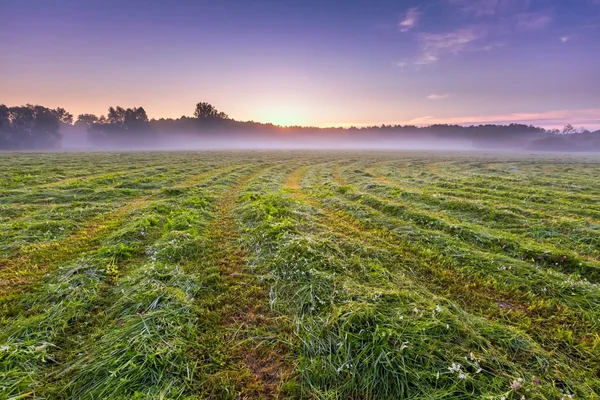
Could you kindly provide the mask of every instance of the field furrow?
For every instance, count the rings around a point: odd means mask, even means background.
[[[463,153],[255,151],[251,152],[207,152],[67,154],[5,153],[0,162],[0,399],[36,398],[51,399],[471,399],[600,399],[600,214],[597,176],[600,160],[593,157],[517,156]]]

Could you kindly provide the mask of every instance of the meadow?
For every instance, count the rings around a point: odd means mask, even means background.
[[[0,399],[243,399],[266,398],[351,399],[600,399],[600,156],[584,155],[387,152],[239,152],[105,153],[0,153]]]

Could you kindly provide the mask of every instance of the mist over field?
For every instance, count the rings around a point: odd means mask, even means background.
[[[317,132],[305,135],[283,134],[274,135],[255,133],[224,133],[204,134],[200,137],[194,134],[170,133],[154,135],[153,140],[109,143],[101,145],[96,145],[80,135],[63,136],[61,149],[66,150],[163,150],[229,150],[275,149],[301,150],[305,149],[340,150],[464,150],[475,149],[470,140],[446,140],[433,137],[412,138],[403,136],[399,137],[380,137],[372,135],[347,135],[342,133],[337,135],[321,135]]]
[[[514,123],[506,125],[489,124],[468,126],[444,124],[425,126],[403,125],[388,125],[341,128],[325,128],[294,126],[287,127],[264,123],[237,121],[208,103],[197,103],[193,118],[184,116],[177,119],[150,119],[143,107],[126,108],[110,107],[106,117],[83,113],[76,118],[63,108],[51,109],[42,106],[30,105],[15,107],[0,106],[0,150],[48,150],[53,149],[76,150],[149,150],[298,149],[412,150],[460,150],[477,149],[515,151],[519,150],[536,151],[558,151],[587,152],[600,151],[600,131],[592,132],[583,128],[578,129],[568,124],[561,130]]]

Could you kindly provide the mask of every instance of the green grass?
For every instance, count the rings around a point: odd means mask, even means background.
[[[514,156],[474,153],[231,152],[181,153],[0,154],[0,398],[81,399],[303,398],[328,399],[599,399],[600,391],[600,158],[546,155]]]

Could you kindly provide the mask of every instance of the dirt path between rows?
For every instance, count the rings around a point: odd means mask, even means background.
[[[209,236],[214,254],[212,255],[221,274],[223,288],[219,302],[222,314],[221,327],[224,342],[229,346],[225,349],[231,362],[220,374],[234,382],[238,397],[244,399],[273,399],[282,397],[282,385],[293,373],[293,365],[287,357],[287,348],[275,339],[282,328],[281,323],[269,308],[268,290],[247,267],[247,255],[240,244],[240,237],[234,216],[236,201],[244,187],[262,171],[251,174],[243,178],[220,198],[215,220],[210,230]]]

